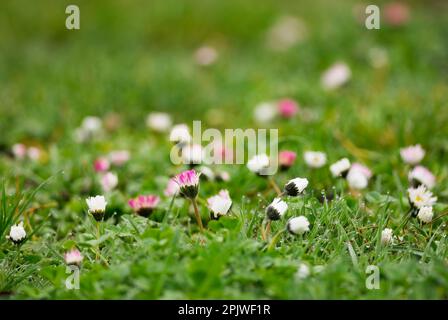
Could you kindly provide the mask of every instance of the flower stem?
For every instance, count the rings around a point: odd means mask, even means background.
[[[199,211],[195,197],[191,199],[194,209],[195,217],[199,226],[201,232],[204,232],[204,229]]]
[[[267,249],[269,251],[273,249],[280,238],[280,235],[286,230],[284,229],[280,229],[282,230],[278,231],[272,239]]]
[[[268,178],[269,182],[273,188],[276,192],[278,196],[281,196],[282,194],[282,192],[272,177],[270,177]]]
[[[100,257],[100,246],[99,242],[100,236],[100,223],[98,220],[96,223],[96,230],[97,240],[98,244],[97,242],[96,255],[96,260],[98,261]]]
[[[264,234],[266,242],[268,240],[271,228],[271,220],[269,219],[266,224],[265,230]]]

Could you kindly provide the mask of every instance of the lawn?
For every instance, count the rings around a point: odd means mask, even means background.
[[[448,5],[443,1],[406,1],[391,7],[391,1],[375,1],[381,12],[381,29],[369,30],[364,26],[366,4],[359,1],[245,1],[167,0],[60,1],[44,0],[37,2],[7,0],[0,2],[0,299],[448,299],[448,245],[447,236],[448,202]],[[172,124],[185,124],[192,130],[194,120],[201,120],[203,129],[278,129],[278,150],[295,152],[297,158],[273,176],[260,176],[245,164],[208,165],[214,176],[208,179],[203,165],[193,169],[202,172],[197,198],[193,201],[180,191],[173,195],[165,192],[169,180],[192,166],[173,164],[169,157],[174,144],[169,139]],[[283,206],[271,204],[277,196],[274,185],[282,187],[297,176],[309,181],[299,196],[281,195],[288,208],[277,221],[266,214]],[[422,183],[438,200],[424,207],[432,212],[428,219],[408,190]],[[226,189],[233,205],[217,219],[206,200]],[[67,30],[65,8],[72,3],[80,7],[80,30]],[[141,195],[154,195],[148,217],[129,200]],[[317,168],[303,158],[305,151],[325,152],[326,162]],[[107,202],[105,211],[89,207],[85,199],[102,194]],[[333,176],[330,165],[346,157],[352,166]],[[412,149],[406,157],[403,148],[420,144],[425,153]],[[409,179],[409,171],[420,169],[424,178]],[[196,203],[204,230],[200,228],[192,203]],[[301,215],[310,224],[291,223]],[[322,76],[332,67],[336,75]],[[93,212],[105,216],[96,222]],[[20,237],[21,225],[27,236]],[[79,288],[72,288],[78,278]]]

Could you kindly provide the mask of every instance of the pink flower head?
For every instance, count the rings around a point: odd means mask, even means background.
[[[107,158],[101,157],[97,159],[96,159],[94,163],[94,167],[95,171],[100,172],[104,172],[108,170],[110,166],[109,160]]]
[[[117,166],[121,166],[126,163],[130,159],[130,155],[129,151],[125,150],[115,150],[117,151],[113,151],[109,154],[109,158],[112,164]]]
[[[283,99],[278,102],[278,107],[279,113],[282,117],[287,118],[291,118],[296,115],[299,110],[299,108],[298,103],[291,99]]]
[[[141,195],[137,197],[129,200],[128,203],[132,209],[140,215],[146,217],[150,215],[157,206],[160,201],[159,197],[155,195]]]
[[[279,154],[279,164],[282,169],[287,169],[291,167],[294,163],[296,159],[296,153],[292,151],[284,150],[286,151],[281,151]]]
[[[406,4],[399,2],[391,2],[393,3],[386,4],[384,8],[384,17],[387,23],[393,26],[400,26],[405,24],[409,21],[410,17],[410,10],[407,4]]]
[[[170,197],[171,197],[179,193],[180,189],[179,185],[178,184],[174,179],[175,178],[170,178],[164,191],[165,196]]]
[[[408,179],[416,186],[417,186],[421,184],[425,185],[428,189],[430,189],[434,187],[436,183],[436,179],[434,175],[425,167],[419,165],[409,172]]]
[[[422,145],[418,144],[413,146],[409,146],[405,148],[400,149],[400,155],[404,162],[413,165],[417,164],[424,158],[425,154],[425,150],[420,146]]]
[[[20,159],[24,159],[27,154],[27,149],[25,145],[20,143],[16,144],[15,143],[12,147],[12,152],[15,158]]]
[[[64,259],[67,265],[80,265],[83,259],[83,257],[81,253],[78,249],[75,248],[69,251],[64,254]]]
[[[350,171],[355,171],[355,170],[359,172],[364,175],[367,179],[370,179],[372,176],[372,171],[366,166],[359,163],[353,163],[350,168]]]
[[[194,198],[196,197],[198,193],[199,183],[199,179],[200,173],[198,173],[194,170],[188,170],[179,174],[174,178],[175,182],[179,185],[180,191],[185,197],[190,198]]]

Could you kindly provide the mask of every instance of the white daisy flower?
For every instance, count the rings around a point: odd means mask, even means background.
[[[16,225],[12,225],[10,231],[9,235],[6,237],[16,244],[18,244],[22,242],[25,238],[26,236],[26,232],[23,226],[23,222],[21,222]]]
[[[431,191],[427,190],[425,186],[423,185],[420,186],[416,188],[409,188],[408,191],[409,200],[412,206],[417,207],[415,208],[420,208],[424,206],[433,206],[437,200],[437,197],[433,197],[433,195]]]
[[[12,146],[12,152],[15,158],[20,159],[24,159],[27,153],[27,149],[25,145],[21,143],[17,143]]]
[[[168,113],[160,112],[153,112],[149,114],[148,115],[146,119],[146,126],[152,130],[158,132],[166,132],[170,129],[172,125],[172,121],[171,117]]]
[[[256,106],[254,110],[254,118],[257,123],[264,124],[271,122],[277,115],[278,114],[278,110],[275,104],[270,102],[263,102]]]
[[[388,228],[386,228],[382,231],[381,236],[381,242],[383,245],[387,245],[391,243],[392,243],[393,239],[393,233],[392,229]]]
[[[298,216],[300,217],[295,217],[289,220],[287,224],[287,229],[290,233],[295,234],[301,235],[308,231],[309,231],[309,226],[310,224],[308,220],[305,216]]]
[[[357,170],[349,170],[349,171],[346,178],[349,186],[353,189],[360,190],[364,189],[367,187],[368,183],[368,179],[361,171]]]
[[[266,208],[266,212],[267,216],[270,220],[279,220],[284,214],[288,208],[288,207],[287,203],[282,200],[280,199],[282,198],[275,198],[270,205]]]
[[[288,181],[284,188],[285,191],[287,195],[292,196],[296,196],[303,192],[304,190],[308,185],[308,179],[304,178],[298,178],[300,177],[293,179]]]
[[[343,177],[348,173],[348,169],[349,171],[351,165],[349,160],[346,158],[344,158],[334,163],[330,166],[330,170],[333,176],[333,177],[337,177],[341,176]]]
[[[311,275],[310,274],[310,269],[307,264],[303,263],[301,263],[298,268],[296,273],[296,277],[299,279],[304,279]]]
[[[249,160],[247,164],[247,168],[252,172],[257,173],[255,174],[260,174],[262,173],[264,169],[268,168],[270,163],[269,157],[265,154],[259,154],[261,155],[256,155]]]
[[[98,195],[94,197],[90,197],[86,199],[86,202],[88,206],[88,212],[94,216],[95,220],[100,221],[104,216],[105,211],[107,203],[105,197],[101,195]]]
[[[312,168],[320,168],[326,164],[327,160],[326,154],[324,152],[314,151],[307,151],[305,152],[304,153],[304,160],[307,165]]]
[[[423,166],[416,166],[416,167],[412,169],[409,173],[408,177],[409,181],[414,182],[418,182],[415,184],[422,184],[426,186],[427,188],[431,189],[435,186],[436,182],[436,178],[435,177],[428,169]]]
[[[433,215],[433,208],[430,206],[424,206],[419,209],[417,216],[421,221],[425,223],[429,223],[432,221]]]
[[[108,192],[114,189],[118,184],[118,176],[115,174],[111,172],[108,172],[103,175],[102,176],[100,181],[103,191]]]
[[[351,76],[351,71],[348,65],[342,62],[338,62],[333,65],[327,70],[324,73],[321,78],[321,83],[324,89],[329,90],[335,89],[343,85],[350,80]]]
[[[418,144],[413,146],[409,146],[405,148],[400,149],[400,155],[404,162],[413,165],[417,164],[424,158],[425,154],[425,150],[420,146],[422,145]]]
[[[189,143],[192,139],[188,126],[185,124],[176,124],[171,130],[169,139],[171,142],[178,143]]]
[[[36,147],[29,147],[27,151],[27,154],[30,159],[34,161],[38,161],[40,159],[41,155],[42,154],[40,149]]]
[[[208,46],[202,46],[195,51],[194,57],[197,64],[203,66],[208,66],[212,64],[216,61],[218,57],[218,53],[216,49],[212,47]]]
[[[64,254],[64,259],[67,265],[80,265],[83,259],[83,257],[81,253],[78,249],[75,248],[69,251]]]
[[[213,215],[214,218],[216,219],[220,216],[226,215],[230,209],[232,205],[232,201],[229,195],[229,194],[228,190],[221,190],[218,194],[207,199],[208,206]]]

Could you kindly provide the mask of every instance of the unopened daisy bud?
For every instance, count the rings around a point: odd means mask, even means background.
[[[200,172],[199,174],[194,170],[188,170],[181,173],[174,178],[180,189],[180,193],[187,198],[194,199],[195,199],[198,193],[199,189],[199,182]]]
[[[160,198],[158,196],[154,195],[141,195],[137,197],[129,200],[128,203],[133,210],[138,214],[144,217],[148,217],[152,213],[159,203],[160,202]]]
[[[94,168],[96,172],[103,172],[107,171],[110,167],[110,164],[108,159],[104,157],[99,157],[101,158],[97,158],[94,162]]]
[[[324,152],[314,151],[307,151],[305,152],[304,153],[304,160],[307,165],[311,168],[320,168],[326,164],[327,160],[326,154]]]
[[[416,166],[416,167],[412,169],[409,173],[408,178],[412,185],[417,186],[418,186],[422,184],[426,186],[426,187],[430,189],[434,187],[436,183],[436,179],[435,177],[426,167],[422,166]]]
[[[9,239],[15,244],[20,244],[26,237],[26,232],[23,226],[23,222],[21,222],[16,225],[12,225],[10,231],[9,235],[6,237]]]
[[[324,89],[329,90],[335,89],[343,85],[350,80],[351,76],[351,71],[347,64],[339,62],[333,65],[327,70],[323,74],[321,79],[321,83]]]
[[[192,145],[188,145],[181,149],[183,162],[184,164],[192,166],[197,165],[201,163],[203,158],[203,150],[200,144],[194,144]]]
[[[169,140],[174,143],[177,144],[186,144],[190,142],[192,138],[191,137],[189,129],[187,125],[183,124],[179,124],[174,126],[171,130]]]
[[[79,266],[81,263],[83,259],[83,257],[81,253],[78,249],[75,248],[69,251],[64,254],[64,259],[67,265],[75,265]]]
[[[296,159],[296,153],[292,151],[284,150],[286,151],[281,151],[279,154],[279,164],[281,169],[284,170],[289,169],[294,163]]]
[[[218,194],[207,199],[208,206],[211,212],[214,219],[216,219],[227,214],[230,209],[232,205],[232,200],[230,199],[229,192],[226,190],[221,190]]]
[[[334,163],[330,166],[330,170],[332,174],[333,177],[340,177],[340,176],[345,178],[350,168],[350,161],[346,158],[344,158]]]
[[[291,99],[283,99],[278,102],[278,110],[280,115],[284,118],[291,118],[295,116],[298,113],[299,109],[298,103]]]
[[[125,150],[117,150],[109,153],[109,158],[112,164],[116,166],[121,166],[128,162],[130,158],[130,154],[129,151]]]
[[[300,217],[295,217],[289,220],[287,224],[287,229],[290,233],[300,235],[304,234],[304,233],[309,231],[309,226],[310,224],[308,220],[305,216],[298,216]]]
[[[88,212],[94,217],[96,221],[100,221],[102,220],[104,216],[107,203],[105,197],[103,196],[98,195],[94,197],[90,197],[86,199],[86,202],[88,206]]]
[[[265,154],[259,154],[261,155],[256,155],[249,160],[247,164],[247,167],[250,171],[260,175],[261,174],[269,167],[270,162],[269,157]]]
[[[409,146],[405,148],[400,149],[400,153],[401,157],[405,163],[413,165],[419,164],[418,163],[424,158],[425,154],[425,150],[420,146],[422,145],[418,144],[413,146]]]
[[[257,123],[264,124],[271,122],[274,119],[278,112],[274,104],[269,102],[263,102],[256,106],[254,110],[254,118]]]
[[[424,206],[419,209],[417,216],[421,221],[425,223],[429,223],[432,221],[433,215],[433,208],[429,206]]]
[[[18,159],[24,159],[27,154],[27,150],[25,145],[20,143],[16,144],[15,143],[12,147],[12,152],[15,158]]]
[[[387,245],[391,243],[392,243],[393,239],[393,233],[392,229],[388,228],[386,228],[382,231],[381,236],[381,242],[383,245]]]
[[[118,184],[118,176],[115,174],[111,172],[108,172],[101,176],[100,182],[104,192],[108,192],[114,189]]]
[[[153,112],[148,115],[146,119],[146,123],[147,127],[154,131],[159,132],[166,132],[171,128],[172,122],[170,115],[166,113],[160,112]]]
[[[171,197],[180,193],[180,189],[179,185],[175,180],[174,178],[170,178],[168,182],[166,187],[164,191],[164,195],[168,197]]]
[[[408,193],[409,201],[412,207],[420,209],[421,208],[425,206],[429,206],[430,207],[434,205],[437,200],[437,197],[433,197],[433,195],[431,191],[427,190],[425,186],[423,185],[422,185],[417,188],[410,188],[408,189]]]
[[[287,182],[284,188],[285,191],[287,195],[292,196],[296,196],[302,193],[304,189],[308,186],[309,181],[305,178],[300,178],[298,177]]]
[[[288,208],[288,207],[287,203],[282,200],[280,199],[282,198],[275,198],[270,205],[266,208],[266,212],[268,219],[273,220],[279,220],[284,214]]]

